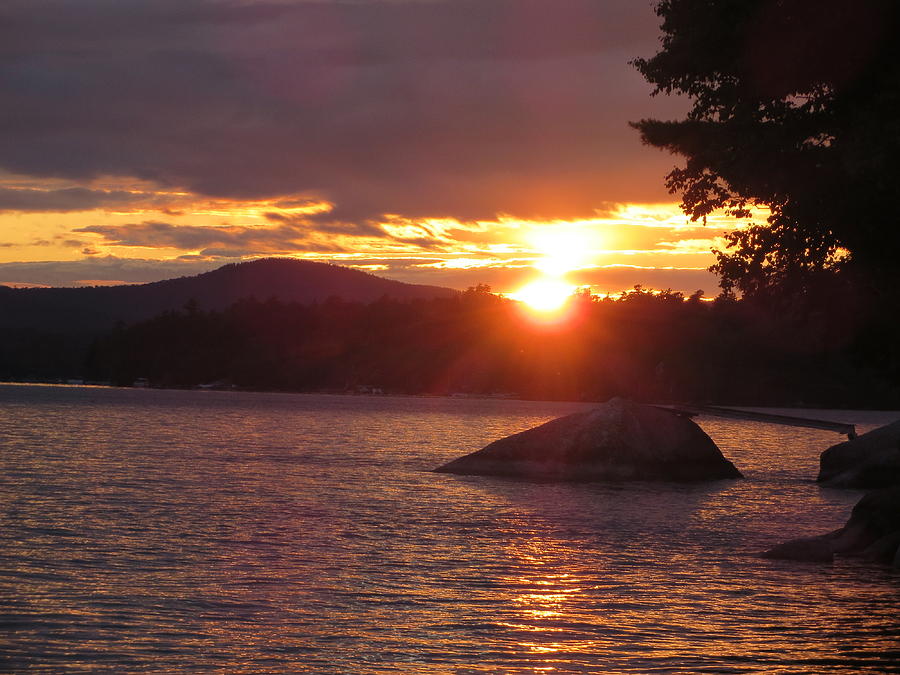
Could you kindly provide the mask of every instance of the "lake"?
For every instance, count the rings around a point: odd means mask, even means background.
[[[0,389],[0,621],[0,670],[39,672],[444,673],[755,673],[759,672],[826,673],[900,672],[900,572],[856,561],[822,565],[760,559],[758,553],[788,538],[822,533],[842,526],[862,492],[819,488],[814,482],[821,450],[845,439],[832,432],[705,418],[698,421],[747,479],[699,484],[610,483],[558,485],[430,473],[430,469],[497,439],[590,404],[408,397],[370,397],[4,385]],[[857,424],[860,432],[900,418],[898,412],[780,411]]]

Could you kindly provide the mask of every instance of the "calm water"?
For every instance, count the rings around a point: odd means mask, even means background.
[[[41,672],[458,673],[606,672],[611,673],[900,672],[900,573],[859,563],[814,565],[761,560],[757,553],[789,537],[826,532],[843,524],[860,493],[822,489],[813,484],[820,450],[843,439],[834,433],[715,419],[701,424],[748,479],[695,486],[652,484],[550,485],[429,473],[429,469],[502,436],[586,406],[578,404],[410,398],[383,398],[51,387],[1,386],[0,391],[0,670]],[[898,418],[900,413],[815,411],[809,415],[857,423],[862,431]]]

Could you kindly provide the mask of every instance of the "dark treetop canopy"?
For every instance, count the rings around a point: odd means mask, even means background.
[[[686,119],[677,121],[642,120],[634,124],[645,143],[682,155],[686,163],[666,176],[670,191],[682,195],[684,211],[697,220],[720,208],[744,218],[754,205],[771,208],[769,224],[729,234],[729,252],[718,252],[717,271],[727,292],[736,288],[747,295],[792,281],[801,285],[817,275],[843,267],[865,272],[870,281],[883,286],[896,272],[895,252],[900,248],[897,208],[900,197],[900,43],[900,4],[894,0],[662,0],[655,9],[662,20],[662,48],[655,56],[633,62],[658,93],[687,95],[694,104]]]

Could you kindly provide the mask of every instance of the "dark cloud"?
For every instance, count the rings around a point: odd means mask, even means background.
[[[667,157],[641,146],[626,121],[649,116],[674,116],[682,104],[648,99],[649,87],[626,65],[629,59],[655,51],[656,23],[649,0],[476,0],[259,2],[230,0],[11,0],[0,7],[0,166],[17,174],[84,181],[107,175],[131,176],[219,197],[266,198],[302,192],[337,204],[329,223],[366,222],[384,213],[476,219],[503,213],[524,217],[584,217],[605,201],[652,201],[665,198],[661,178],[673,162]],[[55,200],[88,203],[102,195],[53,194]],[[42,196],[18,194],[25,202]]]
[[[90,210],[100,208],[118,208],[132,206],[140,203],[160,205],[166,199],[152,193],[133,192],[118,190],[95,190],[77,187],[58,189],[8,188],[0,187],[0,211],[45,212],[66,212]]]
[[[101,235],[104,244],[129,247],[155,247],[205,251],[202,255],[238,257],[266,253],[284,253],[303,251],[342,252],[344,248],[319,236],[305,223],[291,223],[264,228],[237,226],[212,227],[181,225],[155,221],[120,225],[96,225],[79,228],[73,231]]]
[[[378,267],[390,270],[404,269],[415,266],[427,265],[434,262],[434,259],[421,257],[399,257],[395,258],[373,257],[363,258],[356,257],[348,259],[334,259],[330,261],[332,264],[352,267],[367,268]]]
[[[288,254],[298,252],[343,253],[349,250],[332,239],[336,235],[342,236],[387,239],[431,250],[443,250],[453,243],[444,240],[427,226],[415,223],[410,225],[411,235],[391,235],[376,223],[369,221],[353,222],[333,221],[313,222],[308,216],[294,216],[268,212],[265,217],[276,225],[267,227],[229,226],[216,227],[185,225],[156,221],[118,225],[92,225],[74,229],[73,232],[101,235],[104,244],[113,246],[163,248],[200,251],[202,255],[237,257],[265,254]]]
[[[263,216],[270,221],[300,228],[308,228],[313,222],[316,231],[326,234],[342,234],[354,236],[362,236],[380,238],[387,237],[386,233],[379,224],[371,220],[349,221],[334,220],[333,213],[328,213],[298,216],[274,212],[267,212]]]
[[[112,256],[97,257],[76,261],[28,262],[0,263],[0,284],[19,284],[45,286],[72,286],[79,285],[79,281],[87,279],[109,281],[120,281],[126,283],[142,283],[197,274],[216,268],[229,261],[204,259],[168,261],[133,259],[124,259]]]
[[[75,248],[83,246],[84,242],[59,236],[56,236],[53,241],[42,238],[34,239],[28,243],[29,246],[38,247],[48,247],[57,244],[67,247]],[[0,242],[0,247],[4,248],[19,247],[21,244],[10,242]]]

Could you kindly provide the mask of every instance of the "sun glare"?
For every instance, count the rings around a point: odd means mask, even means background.
[[[509,296],[524,303],[531,309],[541,314],[548,315],[553,314],[562,309],[577,287],[565,281],[563,277],[567,273],[579,268],[586,263],[592,249],[591,243],[586,233],[579,230],[567,230],[554,229],[538,231],[532,234],[530,240],[535,249],[541,256],[532,266],[542,274],[540,278],[529,283]]]
[[[533,266],[547,276],[558,277],[585,264],[592,248],[585,232],[576,230],[556,231],[543,231],[535,232],[531,238],[534,248],[543,256]]]
[[[575,286],[556,279],[542,279],[531,283],[514,293],[510,294],[512,298],[525,303],[532,309],[542,312],[552,312],[561,308],[571,296],[575,290]]]

